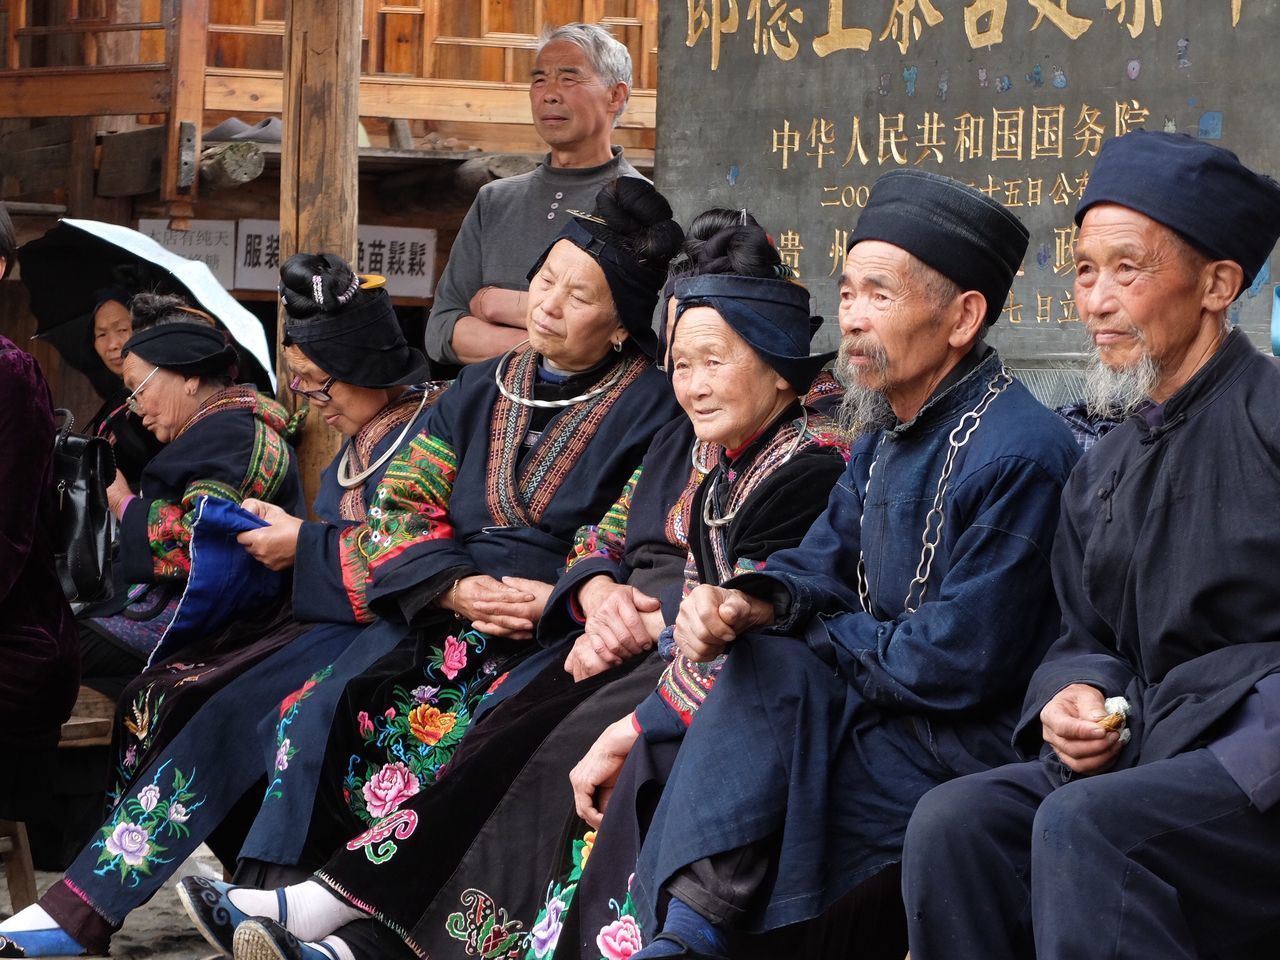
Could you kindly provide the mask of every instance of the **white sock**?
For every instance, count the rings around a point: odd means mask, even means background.
[[[327,935],[349,922],[367,917],[367,914],[348,905],[320,884],[311,879],[301,883],[284,888],[287,908],[286,928],[301,940],[311,942]],[[250,916],[258,916],[280,921],[276,890],[257,890],[238,888],[230,892],[229,899],[235,907]]]
[[[345,942],[339,938],[334,936],[327,936],[321,942],[332,948],[340,960],[355,960],[354,954]]]
[[[0,933],[15,933],[54,929],[60,927],[38,903],[30,905],[8,919],[0,923]]]

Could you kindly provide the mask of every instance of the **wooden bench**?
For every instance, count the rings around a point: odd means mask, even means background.
[[[68,749],[110,745],[115,704],[111,699],[82,685],[71,717],[62,726],[58,749]],[[34,870],[26,828],[22,822],[0,820],[0,861],[4,865],[11,906],[15,913],[36,901],[37,893]]]

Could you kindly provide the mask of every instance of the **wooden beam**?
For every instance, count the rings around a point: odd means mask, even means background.
[[[527,124],[531,122],[527,85],[364,76],[359,81],[359,115],[367,117],[398,117],[410,120]],[[282,109],[283,82],[279,73],[211,67],[207,72],[205,91],[205,108],[210,111],[279,113]],[[634,91],[620,125],[625,128],[654,128],[656,119],[656,93],[652,91]]]
[[[39,118],[162,113],[169,109],[170,74],[166,64],[156,65],[49,68],[0,71],[0,101],[6,118]]]
[[[280,205],[280,260],[299,252],[335,252],[355,264],[358,206],[358,92],[362,5],[346,0],[290,0],[285,39],[282,115],[284,130],[282,143]],[[313,502],[322,471],[339,449],[340,437],[318,418],[309,418],[299,445],[299,464],[308,501]],[[277,363],[282,401],[291,406],[297,400],[288,389],[283,344],[277,339]],[[285,326],[282,316],[278,328],[282,336]]]
[[[170,217],[178,219],[191,216],[198,193],[198,163],[201,151],[208,16],[208,0],[170,0],[173,19],[169,57],[172,73],[172,102],[168,110],[168,131],[165,162],[162,168],[161,198],[170,205]]]

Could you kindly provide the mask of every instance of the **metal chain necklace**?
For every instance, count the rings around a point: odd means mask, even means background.
[[[561,400],[551,401],[520,397],[508,390],[503,381],[508,362],[519,348],[530,342],[526,340],[515,346],[504,355],[495,368],[494,378],[498,389],[505,398],[514,403],[528,407],[548,409],[565,408],[597,397],[609,390],[617,383],[624,371],[625,363],[617,363],[612,374],[599,386],[587,392],[574,397]]]
[[[945,522],[944,500],[957,453],[972,437],[988,407],[1014,380],[1004,364],[989,383],[987,391],[972,410],[966,412],[949,436],[949,447],[938,482],[932,507],[927,515],[921,537],[922,550],[914,578],[908,586],[904,607],[905,613],[914,613],[924,599],[933,562]],[[872,608],[866,572],[865,551],[861,548],[857,565],[858,591],[863,610],[871,614]],[[879,442],[876,453],[869,470],[860,529],[864,520],[878,456]],[[917,588],[919,593],[913,604]]]

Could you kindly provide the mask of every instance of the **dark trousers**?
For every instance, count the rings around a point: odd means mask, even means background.
[[[1009,766],[948,782],[929,792],[919,804],[908,828],[903,863],[903,888],[912,960],[999,960],[1034,957],[1038,960],[1110,960],[1274,956],[1280,917],[1280,809],[1259,813],[1208,749],[1055,786],[1040,761]]]

